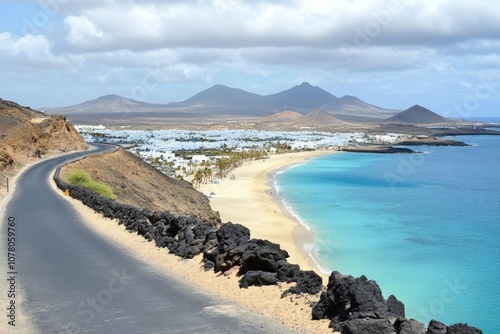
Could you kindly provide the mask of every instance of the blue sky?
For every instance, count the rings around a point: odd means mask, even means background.
[[[33,107],[51,107],[75,104],[107,94],[116,94],[147,102],[164,103],[183,100],[215,84],[221,84],[261,94],[276,93],[306,81],[322,88],[337,96],[354,95],[369,103],[388,108],[405,109],[417,103],[444,115],[456,117],[500,116],[500,12],[495,1],[441,0],[338,0],[334,1],[324,0],[197,0],[193,1],[117,0],[58,0],[18,1],[2,0],[0,8],[0,97]]]

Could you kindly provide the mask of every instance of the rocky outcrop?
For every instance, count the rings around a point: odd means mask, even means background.
[[[395,147],[391,146],[379,145],[373,145],[371,146],[343,146],[339,148],[340,151],[360,153],[371,153],[392,154],[409,154],[420,153],[407,148]]]
[[[88,148],[83,138],[70,123],[67,122],[65,117],[61,116],[49,116],[39,111],[34,110],[28,107],[23,107],[13,102],[0,99],[0,172],[14,168],[20,163],[25,163],[46,155],[85,149]]]
[[[460,141],[451,140],[439,138],[430,137],[421,139],[417,138],[410,138],[401,140],[394,143],[394,145],[403,146],[456,146],[461,147],[470,146],[470,145]]]
[[[327,289],[321,296],[319,301],[314,307],[312,313],[313,319],[331,319],[330,327],[344,334],[385,334],[463,334],[477,334],[482,332],[476,328],[461,324],[446,327],[443,323],[433,320],[429,324],[427,330],[423,324],[413,319],[409,320],[405,318],[404,304],[393,296],[385,300],[377,283],[362,276],[358,278],[343,275],[338,272],[334,271],[329,278]]]

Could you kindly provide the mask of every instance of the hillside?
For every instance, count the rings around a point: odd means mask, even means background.
[[[446,123],[450,123],[454,121],[443,117],[435,113],[428,109],[418,105],[415,105],[410,108],[405,110],[398,114],[385,120],[387,123],[410,124],[425,124]]]
[[[39,111],[34,110],[28,107],[21,106],[17,103],[0,99],[0,202],[6,196],[7,182],[7,177],[11,177],[15,175],[19,166],[39,159],[43,156],[76,150],[82,150],[88,148],[83,138],[75,129],[63,116],[49,116]]]
[[[256,122],[261,124],[268,123],[284,123],[291,122],[300,118],[304,116],[304,115],[298,112],[292,111],[282,111],[284,112],[279,112],[272,115],[265,117],[261,118]]]
[[[33,110],[27,107],[22,107],[16,103],[0,99],[0,172],[14,169],[19,164],[23,164],[34,160],[44,155],[48,155],[58,153],[86,149],[87,146],[83,138],[75,129],[63,116],[49,116],[41,112]]]
[[[320,109],[317,109],[290,123],[289,124],[294,127],[304,127],[327,128],[345,128],[351,125],[347,122],[343,121],[336,117]]]
[[[241,89],[233,88],[218,84],[210,88],[200,92],[185,101],[178,103],[181,105],[199,105],[224,106],[232,107],[237,106],[250,106],[252,105],[257,108],[263,107],[262,96],[257,94],[247,92]]]
[[[123,149],[116,150],[116,152],[92,156],[65,166],[61,171],[61,177],[66,180],[69,173],[76,169],[83,169],[89,172],[94,179],[108,184],[117,196],[117,201],[121,203],[154,210],[166,210],[174,214],[185,215],[190,215],[216,223],[220,222],[219,214],[211,210],[208,199],[201,193],[194,189],[190,183],[172,178],[165,175],[133,154]]]
[[[395,115],[400,112],[399,110],[387,109],[381,108],[367,103],[354,96],[345,95],[329,103],[322,106],[321,109],[345,121],[378,121]]]
[[[304,81],[302,84],[293,87],[287,90],[274,94],[264,96],[264,100],[271,108],[281,110],[285,109],[297,111],[310,111],[318,108],[337,99],[337,97],[322,89],[316,86],[314,86]]]
[[[140,112],[158,112],[165,109],[165,105],[147,103],[112,94],[113,95],[107,95],[91,100],[86,101],[76,105],[54,108],[47,108],[46,111],[51,114],[55,114],[59,113],[66,114],[85,114],[108,113],[117,113]]]

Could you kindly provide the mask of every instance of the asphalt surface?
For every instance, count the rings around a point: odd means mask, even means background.
[[[18,179],[17,189],[6,206],[2,218],[15,217],[16,249],[15,269],[17,289],[21,288],[25,297],[23,305],[25,312],[41,333],[226,333],[290,333],[290,331],[273,325],[267,319],[241,310],[236,306],[193,292],[186,284],[156,273],[146,264],[123,252],[85,226],[83,219],[73,207],[52,189],[48,181],[57,165],[90,153],[84,151],[44,161],[27,169]],[[1,245],[6,243],[7,227],[1,230]],[[93,153],[115,149],[101,144]]]

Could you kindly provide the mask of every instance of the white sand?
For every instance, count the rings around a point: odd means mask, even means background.
[[[332,154],[336,151],[315,151],[311,152],[290,153],[277,155],[272,155],[269,159],[249,162],[230,173],[235,175],[236,179],[232,181],[229,177],[220,181],[220,184],[202,184],[199,190],[208,196],[212,191],[216,194],[210,201],[212,209],[219,212],[223,222],[229,221],[247,226],[251,232],[251,237],[268,240],[280,244],[282,249],[286,249],[290,256],[287,262],[299,264],[302,270],[313,270],[323,276],[325,286],[327,282],[327,276],[322,275],[315,261],[304,249],[304,243],[313,243],[314,239],[312,232],[307,229],[294,217],[287,211],[276,192],[273,185],[275,172],[288,166],[300,163],[307,159],[324,154]]]

